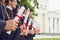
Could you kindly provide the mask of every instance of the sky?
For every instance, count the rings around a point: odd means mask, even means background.
[[[48,0],[48,10],[52,10],[52,11],[56,10],[60,10],[60,0]]]
[[[52,11],[56,10],[60,10],[60,0],[48,0],[48,2],[47,9]],[[44,0],[38,0],[39,3],[42,3],[39,1],[46,1]],[[39,7],[40,7],[40,6],[39,5]]]
[[[47,4],[47,10],[50,10],[50,11],[57,11],[57,10],[60,10],[60,0],[49,0],[47,1],[49,3]],[[36,13],[38,13],[43,10],[35,9]],[[41,4],[41,1],[45,1],[45,0],[38,0],[39,4]],[[40,8],[41,6],[39,5]],[[44,5],[44,4],[43,4]],[[44,6],[43,7],[44,7]]]

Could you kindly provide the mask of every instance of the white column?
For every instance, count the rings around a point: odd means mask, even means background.
[[[44,31],[44,29],[43,25],[44,27],[43,22],[43,15],[40,15],[40,19],[39,17],[40,21],[39,19],[40,23],[39,21],[40,25],[40,33],[44,33],[43,29]]]
[[[50,33],[53,33],[53,18],[50,18]]]
[[[49,18],[47,16],[45,19],[44,26],[45,24],[44,29],[45,34],[46,33],[49,33]]]
[[[57,33],[57,18],[55,18],[54,21],[54,33]]]
[[[58,19],[58,33],[60,33],[60,19]]]

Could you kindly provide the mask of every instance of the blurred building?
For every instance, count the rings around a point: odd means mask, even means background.
[[[60,10],[56,7],[56,9],[54,9],[54,6],[53,9],[51,8],[51,9],[49,9],[50,7],[49,7],[49,0],[38,0],[39,3],[39,9],[35,9],[36,13],[38,13],[38,16],[37,17],[35,17],[35,19],[34,19],[35,22],[37,27],[38,26],[40,28],[40,36],[38,34],[37,37],[40,37],[42,35],[46,37],[47,36],[48,37],[50,36],[50,37],[57,37],[57,38],[60,37],[59,35],[60,35]],[[55,1],[56,2],[56,0]],[[58,1],[58,0],[57,0]],[[58,10],[57,9],[58,9]],[[46,35],[46,36],[45,36]],[[48,36],[47,35],[48,35]]]

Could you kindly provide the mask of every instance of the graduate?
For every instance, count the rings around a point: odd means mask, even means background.
[[[21,19],[20,24],[20,35],[19,35],[21,39],[22,40],[26,40],[25,36],[26,30],[22,31],[23,33],[21,36],[21,28],[23,25],[25,17],[28,11],[28,6],[24,5],[25,9],[22,15],[22,19],[21,17],[20,21]]]
[[[5,36],[6,31],[9,31],[7,30],[11,31],[15,31],[15,27],[19,26],[17,25],[18,23],[19,22],[11,19],[12,20],[10,20],[7,15],[5,4],[5,0],[0,0],[0,40],[8,40],[8,38],[7,33]],[[10,26],[13,24],[15,26]],[[12,28],[13,28],[13,29],[12,30]]]
[[[19,25],[14,34],[15,34],[14,39],[15,40],[21,40],[20,33],[20,28],[19,28],[21,24],[21,19],[20,21],[21,17],[19,20]],[[20,8],[20,4],[18,0],[17,1],[16,9],[15,7],[13,10],[13,12],[14,18],[18,12]]]
[[[14,17],[16,16],[17,13],[18,13],[18,10],[16,10],[16,13],[15,12],[13,12],[13,9],[15,9],[17,4],[17,0],[6,0],[5,2],[6,2],[7,6],[6,6],[7,11],[8,12],[11,19],[14,19]],[[8,40],[16,40],[16,39],[19,36],[19,33],[20,33],[20,29],[18,28],[19,26],[17,27],[17,29],[14,31],[11,32],[11,33],[9,34],[9,37]],[[18,5],[18,6],[20,6]],[[19,25],[19,24],[18,24]]]
[[[13,9],[16,8],[16,5],[15,2],[16,2],[15,0],[12,1],[12,0],[6,0],[6,4],[8,5],[6,6],[7,12],[9,13],[9,15],[11,15],[11,19],[13,19],[16,16],[17,13],[22,11],[19,11],[15,13],[15,12],[13,12]],[[9,36],[8,40],[23,40],[24,38],[20,36],[20,26],[22,22],[21,22],[21,20],[19,20],[20,21],[19,25],[16,30],[11,32],[11,34]],[[14,6],[12,4],[14,3]],[[13,14],[15,14],[14,16]],[[7,2],[9,2],[7,3]],[[24,6],[24,7],[26,7]],[[14,1],[14,2],[13,1]],[[10,4],[10,5],[9,4]],[[12,5],[12,6],[11,5]],[[13,15],[13,16],[12,15]]]
[[[13,13],[14,17],[15,17],[18,12],[18,11],[20,8],[20,4],[19,0],[17,0],[17,3],[16,8],[13,9],[13,11],[14,15]]]
[[[32,19],[32,13],[31,10],[27,21],[27,25],[26,26],[29,33],[28,34],[25,38],[27,39],[25,40],[33,40],[33,38],[35,35],[34,30],[32,30],[32,24],[33,26]],[[30,19],[31,19],[31,20],[30,21]]]
[[[24,38],[26,38],[26,40],[33,40],[33,38],[36,34],[36,33],[40,32],[38,30],[40,29],[36,30],[38,28],[34,28],[32,18],[32,11],[30,9],[30,13],[27,21],[27,25],[26,26],[28,31],[28,35]]]

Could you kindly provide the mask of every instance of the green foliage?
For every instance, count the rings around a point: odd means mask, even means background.
[[[33,15],[38,16],[38,14],[34,12]]]
[[[37,1],[38,0],[34,0],[35,6],[37,6],[37,8],[39,8],[38,5],[39,5]]]
[[[35,7],[39,8],[38,7],[38,3],[37,0],[20,0],[20,6],[27,5],[32,11],[33,13],[34,11],[33,15],[36,16],[38,15],[34,12]],[[34,5],[35,6],[31,5],[31,1],[33,1]],[[32,20],[34,18],[32,15]]]
[[[21,0],[20,2],[20,6],[22,6],[26,4],[32,11],[34,11],[34,7],[30,4],[30,1],[25,0]]]
[[[34,11],[36,5],[38,9],[38,4],[37,0],[20,0],[20,6],[22,6],[26,4],[34,13]],[[30,2],[33,1],[34,2],[34,6],[32,6]]]

